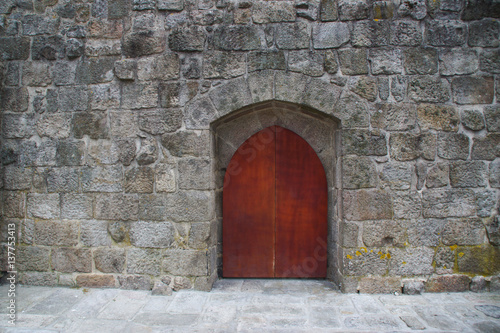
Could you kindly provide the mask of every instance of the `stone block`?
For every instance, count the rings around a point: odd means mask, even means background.
[[[174,53],[168,53],[160,55],[140,58],[137,62],[137,75],[138,79],[142,81],[159,80],[168,80],[175,79],[179,78],[180,68],[180,63],[179,56]]]
[[[129,275],[125,276],[118,276],[118,278],[119,284],[121,289],[138,290],[150,290],[152,289],[152,285],[151,278],[147,276],[132,276]]]
[[[474,191],[467,189],[431,189],[423,192],[423,197],[422,201],[423,207],[423,215],[425,218],[434,217],[438,218],[455,217],[466,217],[475,215],[475,200]]]
[[[22,81],[23,85],[28,86],[40,87],[44,87],[52,83],[52,75],[51,66],[47,63],[35,61],[33,62],[26,62],[23,64]]]
[[[407,222],[407,226],[408,240],[409,244],[414,247],[422,247],[420,246],[433,247],[438,246],[440,243],[442,233],[445,226],[446,220],[430,218],[424,219],[413,219]]]
[[[478,245],[483,244],[486,240],[485,228],[480,218],[468,218],[466,219],[448,219],[443,229],[442,236],[442,240],[443,244],[451,246],[454,245]]]
[[[84,48],[85,46],[83,42],[77,39],[71,38],[66,41],[65,48],[66,56],[71,60],[78,58],[83,55],[86,50]],[[119,48],[121,44],[115,44],[115,48]],[[113,51],[115,55],[120,53],[116,51]],[[91,53],[90,49],[88,53]]]
[[[137,154],[137,158],[136,159],[138,164],[141,165],[148,165],[153,163],[157,160],[158,156],[157,141],[153,138],[148,138],[141,140],[141,145]]]
[[[157,107],[159,95],[158,94],[158,85],[151,83],[138,84],[127,82],[122,87],[122,108],[131,109],[135,109],[152,108]]]
[[[494,188],[500,188],[500,160],[498,159],[497,159],[490,164],[490,169],[489,178],[490,186]]]
[[[13,218],[17,217],[21,218],[25,217],[26,197],[25,193],[20,192],[4,191],[2,201],[3,205],[2,210],[4,217],[11,217]]]
[[[388,294],[401,293],[402,284],[400,277],[381,277],[378,276],[374,277],[361,277],[359,284],[359,293],[366,294]]]
[[[438,247],[436,250],[435,258],[434,258],[436,274],[451,274],[454,272],[455,268],[456,255],[456,251],[455,247],[451,247],[445,246],[447,247]]]
[[[283,23],[278,26],[276,30],[276,44],[279,49],[284,49],[288,50],[309,48],[310,40],[310,28],[306,23],[302,22],[298,22],[296,23]]]
[[[153,193],[154,177],[154,172],[152,168],[147,166],[138,166],[125,171],[124,180],[124,188],[125,192],[140,193]]]
[[[341,119],[343,128],[352,128],[369,127],[369,114],[368,109],[364,101],[362,100],[356,95],[348,93],[349,94],[343,94],[338,102],[335,106],[333,111],[334,115]]]
[[[121,55],[122,52],[120,40],[112,39],[88,39],[85,44],[85,55],[91,57],[97,57],[108,56]]]
[[[304,50],[297,51],[289,51],[288,60],[288,66],[290,71],[295,72],[301,73],[310,76],[322,76],[324,72],[324,57],[322,53],[312,51]]]
[[[0,37],[0,59],[4,60],[27,60],[29,56],[30,50],[30,38],[24,37]]]
[[[138,216],[138,196],[129,194],[100,194],[96,196],[95,217],[99,219],[110,220],[120,220],[124,221],[131,220],[137,220]]]
[[[29,100],[29,93],[26,87],[20,88],[4,88],[1,90],[0,99],[1,106],[3,111],[6,112],[10,111],[15,112],[24,112],[28,110]],[[3,114],[4,118],[7,115]]]
[[[336,51],[330,50],[325,52],[325,56],[324,67],[326,72],[330,74],[335,74],[337,73],[339,68],[338,61],[338,57]]]
[[[191,276],[203,276],[207,275],[207,257],[205,251],[189,250],[167,250],[164,258],[162,262],[162,270],[174,275]]]
[[[463,275],[445,275],[443,276],[433,276],[426,282],[425,289],[426,292],[461,292],[468,291],[469,285],[471,279],[467,276]]]
[[[60,217],[60,209],[59,194],[40,194],[32,193],[28,194],[27,201],[27,208],[28,216],[43,219],[52,219]]]
[[[384,164],[380,177],[381,181],[387,185],[392,189],[397,190],[405,190],[410,189],[412,181],[413,176],[415,173],[413,166],[413,164],[408,163],[392,162]]]
[[[38,245],[59,246],[74,246],[78,244],[79,230],[79,223],[75,221],[36,221],[34,225],[34,235],[33,242]]]
[[[375,78],[363,76],[364,77],[354,77],[349,79],[348,84],[350,90],[358,95],[363,98],[371,102],[375,101],[378,95],[377,86],[377,81]]]
[[[117,112],[109,112],[110,124],[110,130],[112,135],[117,137],[134,138],[138,135],[139,131],[138,124],[138,112],[134,111],[121,111]]]
[[[27,15],[22,18],[23,32],[24,35],[33,36],[46,34],[50,35],[56,33],[59,27],[60,22],[60,18],[56,16],[46,16],[46,17],[39,15]]]
[[[360,245],[358,241],[359,228],[358,224],[354,223],[347,223],[347,222],[343,224],[342,237],[342,246],[345,247],[357,247]]]
[[[483,277],[485,276],[476,276],[472,278],[470,286],[470,290],[473,292],[482,292],[486,291],[486,285],[487,287],[486,279]]]
[[[485,19],[469,23],[469,33],[468,44],[473,47],[499,47],[499,41],[498,37],[500,32],[500,25],[498,20],[490,19]]]
[[[453,101],[458,104],[490,104],[493,102],[494,92],[494,81],[493,77],[457,77],[452,80]]]
[[[413,76],[409,79],[408,94],[409,98],[416,102],[421,102],[442,103],[447,102],[450,98],[450,86],[447,80],[438,77],[428,76],[422,76]]]
[[[108,236],[107,228],[108,226],[105,221],[90,220],[81,221],[81,230],[80,235],[81,241],[84,246],[92,247],[103,246],[110,246],[111,242]]]
[[[253,22],[259,24],[270,23],[289,22],[293,22],[296,18],[296,14],[294,4],[290,2],[274,1],[267,2],[255,2],[252,7],[252,16]]]
[[[19,279],[19,283],[27,285],[44,286],[56,286],[58,283],[58,276],[56,273],[44,272],[23,272]]]
[[[274,76],[272,72],[266,70],[250,73],[248,77],[248,82],[253,102],[257,103],[269,100],[274,97]]]
[[[489,217],[493,214],[495,214],[494,210],[496,207],[497,200],[496,197],[496,192],[493,190],[484,190],[476,192],[476,203],[477,215],[481,217]],[[490,177],[490,186],[493,187],[500,187],[500,181],[498,185],[491,181]],[[497,167],[490,164],[490,173],[493,167]],[[499,163],[496,164],[499,165]]]
[[[125,262],[126,256],[125,249],[115,248],[98,248],[93,251],[95,265],[96,269],[104,273],[123,273],[125,266]]]
[[[486,122],[486,126],[489,132],[500,132],[500,107],[499,105],[496,105],[492,106],[486,106],[484,109],[484,115]]]
[[[163,195],[151,194],[141,195],[139,198],[139,220],[152,221],[165,221],[165,199]]]
[[[130,238],[131,244],[138,247],[159,248],[168,248],[172,246],[174,242],[175,230],[171,222],[149,222],[139,221],[131,224],[130,231]]]
[[[434,160],[436,153],[436,138],[434,134],[428,133],[424,133],[419,135],[415,135],[410,133],[393,133],[390,138],[390,153],[392,157],[398,161],[409,161],[421,157],[428,160]]]
[[[193,26],[189,27],[180,27],[173,29],[168,38],[169,48],[174,51],[179,51],[183,52],[190,51],[203,51],[206,39],[205,33],[201,27],[197,26]]]
[[[114,66],[115,62],[120,59],[117,57],[99,57],[97,58],[87,58],[87,60],[81,61],[78,65],[76,70],[76,74],[77,82],[81,84],[91,84],[106,83],[112,81],[114,77]]]
[[[425,75],[432,74],[436,74],[438,70],[438,54],[436,49],[427,47],[420,48],[408,48],[404,50],[404,66],[406,74],[412,75],[416,74]]]
[[[79,187],[79,169],[74,168],[70,167],[63,167],[59,168],[52,168],[48,170],[47,177],[47,192],[74,192],[78,191]]]
[[[189,232],[188,243],[190,248],[197,249],[207,249],[210,244],[210,237],[212,229],[215,224],[207,222],[202,222],[198,223],[192,223]]]
[[[92,218],[93,214],[93,196],[88,194],[66,193],[62,193],[60,196],[61,202],[61,219],[85,219]]]
[[[432,129],[440,131],[458,131],[459,120],[458,113],[455,107],[446,105],[426,104],[419,104],[417,108],[417,114],[418,122],[420,126],[421,130],[426,131]]]
[[[477,54],[475,50],[467,49],[448,49],[442,51],[439,56],[439,63],[440,71],[441,75],[449,76],[454,75],[474,74],[479,68],[479,59]]]
[[[137,63],[135,60],[131,59],[122,59],[124,60],[119,60],[115,62],[114,67],[114,72],[116,77],[122,80],[134,80],[136,76],[137,70]]]
[[[51,60],[64,59],[66,51],[65,48],[64,41],[62,36],[57,35],[55,36],[47,36],[49,37],[42,36],[33,38],[32,51],[32,60]]]
[[[119,108],[121,96],[120,95],[120,89],[119,85],[115,84],[101,84],[97,85],[91,86],[90,93],[90,105],[92,110],[102,110],[115,109]]]
[[[346,190],[344,193],[344,217],[348,220],[370,220],[391,219],[393,215],[392,198],[390,194],[381,190],[357,190],[359,191]]]
[[[70,134],[72,114],[68,113],[45,113],[37,120],[36,127],[37,132],[41,137],[45,136],[54,139],[59,139],[68,138]]]
[[[241,53],[234,53],[222,51],[212,51],[204,54],[203,77],[207,79],[226,79],[241,76],[245,73],[245,55]]]
[[[251,96],[247,81],[243,78],[238,78],[218,87],[210,92],[209,95],[220,116],[226,115],[232,111],[239,109],[251,103]]]
[[[452,187],[483,187],[487,186],[488,173],[487,166],[484,161],[456,161],[450,164],[450,179]]]
[[[371,132],[368,130],[363,130],[351,129],[342,131],[342,143],[343,155],[353,154],[363,156],[370,155],[383,156],[387,154],[387,140],[385,134],[378,132]]]
[[[357,75],[368,74],[368,60],[367,53],[366,49],[349,48],[347,49],[340,49],[338,52],[340,66],[341,72],[345,75]]]
[[[476,159],[493,160],[497,157],[500,157],[500,135],[495,133],[496,134],[488,134],[483,138],[478,137],[473,140],[472,152],[471,155],[472,159]]]
[[[82,165],[84,160],[85,146],[85,142],[78,140],[73,140],[61,140],[57,142],[56,159],[56,164],[59,166],[73,166]]]
[[[437,153],[439,157],[446,159],[460,159],[465,160],[469,155],[469,149],[470,141],[467,135],[460,133],[439,133],[437,139]]]
[[[197,79],[201,77],[201,60],[199,57],[195,56],[185,56],[185,57],[181,59],[181,70],[184,78],[189,79]]]
[[[86,111],[89,106],[89,97],[88,90],[86,86],[76,86],[72,87],[60,87],[58,90],[58,104],[59,110],[64,112],[81,111]]]
[[[407,46],[418,46],[422,44],[422,32],[418,21],[393,21],[390,26],[391,31],[390,38],[390,45]]]
[[[338,18],[337,1],[323,0],[321,0],[320,5],[320,20],[324,22],[332,21],[336,21]]]
[[[398,9],[398,15],[402,17],[408,17],[408,16],[416,20],[421,20],[426,17],[427,13],[427,8],[426,1],[424,0],[413,0],[411,1],[405,2],[400,5]]]
[[[363,248],[359,249],[344,249],[343,265],[344,269],[344,276],[356,276],[377,275],[383,275],[387,273],[388,263],[387,256],[380,250],[376,248],[368,250]]]
[[[282,71],[276,73],[275,80],[275,98],[278,100],[297,103],[299,104],[303,102],[303,93],[306,89],[307,81],[308,77],[304,75],[296,73],[284,72],[280,72]],[[288,88],[291,86],[295,87],[294,91],[292,91]]]
[[[401,102],[402,101],[406,98],[408,81],[406,77],[401,75],[391,76],[391,93],[393,97],[397,102]]]
[[[324,23],[313,25],[312,36],[313,45],[315,49],[322,49],[337,48],[349,42],[350,38],[349,28],[347,23],[339,22],[333,22],[329,23]]]
[[[364,0],[359,1],[353,0],[338,0],[338,9],[339,19],[342,21],[348,21],[359,20],[368,18],[369,14],[370,6],[368,1]]]
[[[87,164],[92,165],[113,164],[117,164],[119,161],[120,152],[116,141],[106,140],[90,140],[89,144],[87,156]]]
[[[430,168],[427,175],[426,180],[426,186],[429,188],[437,188],[447,186],[449,182],[449,168],[448,164],[443,163],[439,163]]]
[[[391,260],[389,270],[389,275],[403,276],[428,275],[434,273],[434,267],[432,266],[434,254],[434,249],[426,247],[417,247],[415,248],[409,247],[403,248],[395,248],[391,250]]]
[[[155,176],[156,192],[175,192],[176,188],[176,182],[175,165],[167,164],[158,164],[155,168]]]
[[[191,131],[184,131],[171,134],[166,134],[162,136],[162,145],[168,150],[170,154],[177,157],[188,156],[202,157],[209,156],[210,152],[210,140],[208,131],[195,132]],[[215,110],[212,106],[212,115],[215,116]],[[193,105],[192,110],[196,109]],[[209,104],[209,101],[204,102]],[[209,122],[207,124],[208,127]]]
[[[16,268],[20,271],[49,271],[50,253],[50,249],[32,246],[20,246],[16,248]]]
[[[104,166],[86,167],[82,168],[82,190],[85,192],[120,192],[123,190],[122,183],[123,180],[122,167],[118,165],[112,166]]]
[[[406,241],[405,229],[403,224],[401,221],[389,220],[384,220],[380,221],[365,221],[363,225],[363,234],[362,232],[363,243],[368,247],[384,247],[388,246],[395,247],[403,247]]]
[[[30,168],[19,167],[12,165],[3,167],[3,188],[6,190],[28,190],[31,188],[33,177],[33,170]]]
[[[160,276],[160,271],[162,260],[162,252],[157,249],[146,249],[132,248],[127,251],[127,273],[132,274],[146,274],[156,276]]]
[[[421,216],[422,209],[421,198],[420,194],[417,192],[398,191],[393,194],[394,218],[399,219],[413,219],[417,218]]]
[[[485,128],[485,121],[483,115],[480,111],[472,109],[467,109],[462,111],[461,118],[461,122],[463,126],[470,130],[477,131],[481,130]]]
[[[424,291],[425,286],[423,281],[410,279],[406,279],[402,281],[403,285],[403,293],[407,295],[419,295],[423,293]]]
[[[171,194],[167,194],[166,204],[167,212],[167,219],[171,219],[176,222],[196,222],[207,221],[212,218],[214,213],[213,198],[212,193],[200,191],[180,191]]]
[[[5,112],[2,116],[2,133],[5,138],[14,139],[30,138],[34,134],[35,118],[32,114],[5,114]]]
[[[304,104],[321,111],[328,114],[331,110],[331,107],[337,103],[341,94],[341,89],[337,86],[326,82],[321,79],[312,79],[308,84],[308,89],[305,90],[302,96]],[[348,114],[350,110],[343,110],[339,109],[335,110],[336,116],[340,116],[346,120],[346,124],[349,120],[349,116],[355,118],[355,115]],[[354,113],[357,112],[365,112],[364,105],[360,105],[357,109],[351,111]],[[349,103],[346,99],[343,101]],[[352,119],[353,123],[356,119]]]
[[[111,237],[115,242],[119,243],[124,241],[128,235],[129,231],[129,223],[118,221],[108,222],[108,232]]]
[[[427,22],[425,31],[425,40],[429,45],[436,46],[446,46],[450,47],[464,45],[467,37],[467,27],[465,23],[455,20],[432,20]]]
[[[477,274],[488,276],[498,274],[500,270],[500,248],[488,244],[477,247],[460,247],[457,249],[458,255],[457,260],[459,272]]]
[[[179,162],[179,170],[183,170],[179,174],[179,188],[184,189],[207,190],[211,188],[212,184],[211,169],[210,161],[205,159],[195,159],[191,158],[189,159],[181,159]]]
[[[488,72],[494,74],[499,74],[500,72],[500,64],[499,66],[500,58],[500,53],[496,50],[485,50],[481,53],[480,58],[480,70],[486,72]]]
[[[89,288],[105,288],[107,287],[112,288],[116,288],[116,278],[112,275],[94,274],[89,275],[78,275],[76,278],[76,282],[78,287]]]
[[[144,131],[153,135],[159,135],[169,132],[173,132],[180,128],[182,124],[182,112],[178,109],[157,109],[159,110],[145,111],[141,111],[139,114],[139,128]]]
[[[92,255],[90,249],[62,248],[56,248],[52,250],[51,256],[51,260],[52,268],[56,271],[66,273],[72,273],[76,272],[89,273],[92,271]]]
[[[184,9],[184,1],[182,0],[158,0],[157,3],[157,7],[159,11],[163,10],[172,11],[176,12],[181,11]]]
[[[387,103],[376,103],[371,111],[371,127],[389,131],[401,131],[414,129],[416,125],[416,108],[414,104],[405,103],[401,104]]]
[[[155,35],[153,31],[138,31],[125,35],[122,45],[123,52],[126,56],[130,58],[134,58],[160,53],[164,50],[165,46],[165,38],[160,35]]]
[[[197,99],[193,101],[185,107],[185,111],[184,120],[186,124],[186,129],[208,129],[210,124],[216,117],[217,112],[213,105],[211,101],[208,97],[202,97],[204,98]],[[215,98],[224,98],[223,96],[219,96]],[[164,143],[164,145],[168,150],[168,148]],[[164,142],[164,139],[161,140]],[[173,142],[177,142],[176,140]]]
[[[343,157],[343,171],[342,180],[343,188],[348,189],[372,188],[377,186],[378,180],[376,166],[375,162],[371,158],[367,157],[349,156]]]
[[[351,37],[351,42],[352,46],[357,47],[373,47],[389,45],[390,27],[388,22],[384,20],[374,21],[376,20],[368,20],[364,21],[358,21],[352,23]]]
[[[154,284],[152,291],[152,295],[168,296],[172,295],[172,288],[168,285],[160,281],[156,281]]]
[[[256,26],[246,25],[222,25],[214,30],[213,41],[215,48],[228,51],[244,51],[260,49],[261,45],[260,34],[259,30]]]

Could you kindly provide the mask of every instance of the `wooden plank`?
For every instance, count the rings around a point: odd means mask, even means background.
[[[275,204],[275,136],[274,127],[265,129],[255,134],[243,143],[231,159],[226,172],[223,193],[223,277],[257,277],[261,278],[274,277],[274,260]]]
[[[282,128],[277,128],[276,133],[276,234],[276,262],[275,277],[326,278],[327,258],[326,252],[327,222],[327,185],[325,172],[321,162],[315,152],[307,142],[292,131]]]

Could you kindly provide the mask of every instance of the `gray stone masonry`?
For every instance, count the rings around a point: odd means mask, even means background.
[[[328,279],[345,292],[376,293],[438,291],[499,290],[500,263],[500,9],[498,1],[469,0],[411,1],[341,0],[272,1],[202,0],[0,0],[0,216],[1,220],[0,264],[5,265],[5,221],[17,225],[18,270],[23,284],[156,289],[158,294],[183,289],[209,290],[222,273],[222,209],[223,181],[231,156],[247,138],[266,127],[278,125],[296,132],[310,144],[324,165],[328,186]],[[345,329],[385,327],[392,330],[438,328],[449,321],[432,318],[426,304],[415,304],[411,313],[398,313],[399,318],[363,316],[370,304],[346,319],[332,309],[331,323],[343,323]],[[289,310],[320,326],[327,323],[292,306]],[[249,303],[242,325],[259,323]],[[472,329],[486,331],[496,328],[486,317]],[[299,319],[275,318],[277,323],[294,327]],[[218,311],[207,307],[202,315],[217,321]],[[137,324],[153,316],[147,311],[136,316]],[[203,302],[189,301],[185,307],[202,307]],[[468,330],[457,324],[446,329]],[[175,320],[190,322],[190,314]],[[479,316],[488,311],[468,309]],[[142,306],[139,299],[131,307]]]

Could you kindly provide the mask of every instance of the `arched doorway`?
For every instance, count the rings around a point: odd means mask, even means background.
[[[325,278],[327,273],[327,228],[328,200],[327,178],[322,164],[315,152],[307,142],[297,134],[280,126],[270,126],[254,134],[239,147],[229,163],[224,179],[223,194],[223,277],[298,277]]]

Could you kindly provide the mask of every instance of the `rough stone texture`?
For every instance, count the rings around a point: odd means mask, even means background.
[[[365,221],[363,228],[363,234],[362,236],[364,244],[368,247],[379,247],[392,246],[399,247],[403,246],[406,240],[405,231],[402,225],[401,221]]]
[[[481,219],[477,218],[472,218],[468,219],[448,219],[443,229],[442,236],[442,240],[443,244],[448,245],[479,245],[484,243],[486,235]]]
[[[366,49],[361,49],[350,48],[346,49],[342,49],[338,51],[341,72],[346,75],[357,75],[368,74],[368,58]]]
[[[478,21],[471,22],[469,25],[469,36],[468,43],[470,46],[485,47],[499,47],[499,42],[498,37],[500,30],[500,26],[498,21],[493,19],[486,19],[488,18]]]
[[[79,287],[94,288],[104,288],[108,287],[112,288],[116,287],[116,278],[112,275],[106,275],[92,274],[90,275],[78,275],[76,278],[76,282]]]
[[[434,250],[426,247],[421,247],[413,248],[407,247],[403,249],[395,248],[391,251],[391,259],[389,273],[398,276],[405,276],[426,275],[430,274],[434,271],[434,267],[432,265],[434,254]]]
[[[438,54],[436,49],[432,48],[424,48],[409,48],[404,50],[404,67],[407,74],[419,74],[423,75],[428,74],[433,74],[437,73],[438,69]]]
[[[399,161],[410,161],[422,157],[428,160],[434,160],[436,153],[436,136],[430,133],[428,134],[415,135],[407,133],[394,133],[390,138],[390,152],[392,157]]]
[[[110,220],[136,220],[138,215],[138,198],[136,195],[128,194],[100,194],[96,196],[95,217],[99,219]]]
[[[500,108],[499,104],[494,106],[488,106],[484,108],[484,115],[486,122],[486,126],[489,132],[500,132]]]
[[[281,49],[303,49],[309,47],[310,31],[309,27],[303,22],[296,23],[284,23],[280,25],[279,29],[277,29],[275,39],[276,37],[276,45]]]
[[[371,74],[376,75],[385,74],[383,75],[397,74],[401,73],[403,68],[403,57],[402,53],[399,49],[387,48],[375,48],[370,50],[369,54],[369,58],[371,65]]]
[[[99,248],[95,250],[93,254],[94,258],[95,266],[100,272],[107,273],[123,273],[125,265],[125,261],[126,257],[124,249]]]
[[[482,113],[477,110],[469,110],[467,109],[462,112],[461,117],[461,121],[464,126],[469,129],[474,131],[478,131],[484,129],[485,127],[485,121]]]
[[[383,156],[387,154],[387,140],[385,135],[381,133],[373,132],[368,131],[370,130],[345,130],[342,132],[343,150],[343,154],[347,155],[352,154],[364,156],[369,155]]]
[[[461,292],[469,290],[470,277],[463,275],[446,275],[444,276],[433,276],[426,282],[425,287],[426,292]]]
[[[452,83],[453,99],[457,104],[489,104],[493,102],[494,92],[494,82],[493,77],[459,77],[453,79]]]
[[[409,81],[408,94],[409,97],[416,102],[425,102],[440,103],[448,101],[450,98],[449,87],[449,83],[445,80],[438,77],[428,76],[414,76],[416,77],[411,77]]]
[[[134,276],[129,275],[125,276],[118,276],[118,278],[119,284],[121,289],[138,290],[150,290],[152,289],[152,285],[151,278],[147,276]]]
[[[382,219],[389,219],[393,216],[391,195],[386,192],[379,190],[360,190],[358,191],[344,191],[344,217],[348,220],[359,220]]]
[[[471,247],[460,247],[457,249],[458,255],[457,259],[458,267],[460,272],[484,275],[496,275],[500,270],[500,251],[496,245],[496,247],[489,244],[485,244],[481,246]]]
[[[472,74],[476,72],[479,68],[479,59],[477,54],[474,50],[464,49],[449,49],[451,50],[446,50],[440,53],[439,59],[440,71],[441,75],[455,75]]]
[[[390,293],[392,294],[401,292],[401,279],[397,277],[364,277],[360,279],[359,288],[359,292],[369,294],[386,294]]]
[[[500,139],[500,135],[495,133],[487,134],[484,138],[478,137],[474,138],[471,155],[472,159],[476,160],[480,159],[489,160],[493,160],[497,157],[500,157],[500,144],[499,146]]]
[[[449,168],[448,164],[442,163],[438,163],[430,168],[427,174],[426,181],[426,186],[429,188],[435,188],[442,187],[448,185],[449,181]]]
[[[439,133],[437,140],[437,153],[439,157],[446,159],[460,159],[465,160],[469,155],[469,146],[470,142],[469,138],[465,134],[459,133]]]
[[[382,275],[386,273],[388,268],[388,262],[385,250],[374,248],[369,251],[367,250],[348,249],[344,250],[343,264],[344,266],[344,274],[351,276],[362,276],[370,274],[375,275]]]
[[[487,165],[482,161],[457,161],[450,164],[450,182],[452,187],[485,187],[487,184],[488,174],[487,169]]]
[[[458,113],[454,107],[443,105],[424,104],[420,104],[417,108],[417,115],[418,121],[420,128],[424,131],[431,129],[443,131],[457,131],[459,123]]]
[[[438,218],[449,217],[465,217],[475,215],[475,201],[474,192],[468,189],[433,189],[424,192],[422,201],[423,207],[423,215],[425,218],[434,217]]]
[[[77,272],[90,273],[92,269],[92,260],[91,249],[60,248],[52,250],[51,261],[53,269],[60,272],[70,273]]]
[[[377,179],[376,166],[374,162],[368,157],[364,157],[353,156],[349,157],[345,157],[343,160],[343,168],[344,172],[342,181],[345,189],[349,189],[370,188],[376,187],[377,183]]]
[[[160,274],[160,266],[162,255],[157,249],[147,249],[133,248],[128,250],[127,251],[127,273],[132,274],[145,274],[157,276]]]
[[[207,268],[205,263],[207,259],[205,251],[187,250],[167,250],[164,260],[162,262],[162,268],[164,271],[174,275],[178,275],[183,274],[190,276],[202,276],[207,274]]]
[[[317,49],[321,49],[336,48],[341,46],[349,41],[350,37],[348,26],[346,23],[338,22],[333,22],[331,23],[324,23],[313,27],[312,37],[313,43],[313,47]]]
[[[372,110],[371,115],[371,123],[372,127],[390,131],[396,131],[409,130],[415,127],[416,121],[416,112],[414,104],[407,104],[377,103]]]
[[[131,244],[138,247],[159,248],[169,248],[174,242],[175,230],[173,226],[170,222],[149,222],[139,221],[131,224],[130,231],[130,240]]]

